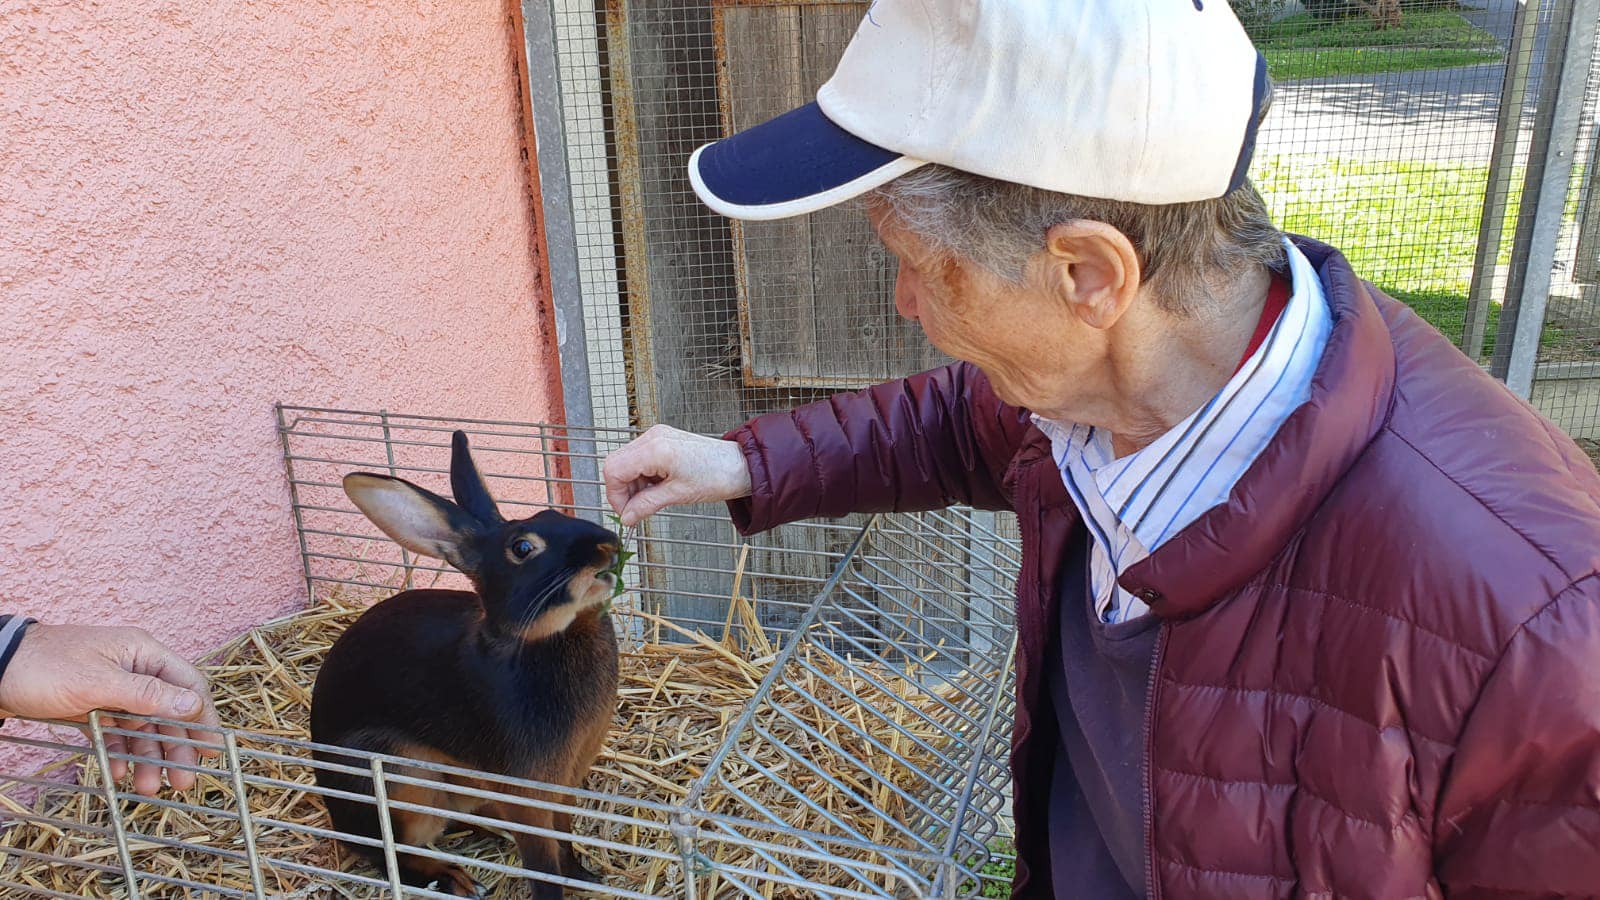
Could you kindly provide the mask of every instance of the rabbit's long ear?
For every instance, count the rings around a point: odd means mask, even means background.
[[[504,523],[494,500],[476,467],[471,455],[467,435],[458,429],[453,436],[451,475],[452,490],[457,504],[486,525],[495,525]]]
[[[480,526],[474,518],[452,502],[401,479],[369,473],[351,473],[342,480],[345,492],[366,517],[400,545],[416,553],[445,560],[466,574],[475,574],[476,556],[471,543]]]

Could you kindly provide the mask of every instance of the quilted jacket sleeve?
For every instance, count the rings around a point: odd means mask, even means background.
[[[1600,882],[1600,683],[1600,576],[1592,575],[1568,588],[1522,627],[1504,651],[1468,719],[1441,800],[1436,831],[1436,874],[1449,897],[1592,896]]]
[[[757,417],[725,436],[741,445],[751,473],[753,496],[728,504],[740,533],[750,534],[803,518],[842,516],[854,512],[919,511],[960,503],[987,509],[1010,508],[1002,483],[1003,473],[1030,423],[1025,412],[999,402],[982,373],[970,364],[958,363],[854,393],[841,394],[789,411]]]

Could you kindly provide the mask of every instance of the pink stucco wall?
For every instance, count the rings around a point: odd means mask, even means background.
[[[273,413],[275,401],[538,421],[559,416],[553,345],[526,165],[515,53],[520,44],[505,0],[259,0],[249,3],[141,0],[0,0],[0,607],[50,620],[141,624],[191,656],[305,600]]]

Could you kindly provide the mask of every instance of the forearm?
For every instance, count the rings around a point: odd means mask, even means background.
[[[999,404],[975,367],[957,364],[849,394],[842,394],[786,412],[757,417],[726,436],[740,446],[750,472],[751,496],[729,503],[730,511],[741,532],[754,533],[797,519],[838,516],[853,512],[918,511],[958,504],[997,509],[1009,506],[1000,482],[1027,420],[1021,412]]]

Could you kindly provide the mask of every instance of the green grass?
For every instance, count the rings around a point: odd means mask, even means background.
[[[1359,275],[1408,305],[1456,344],[1462,340],[1488,170],[1486,165],[1454,162],[1359,160],[1308,156],[1276,156],[1259,160],[1251,175],[1281,228],[1327,242],[1345,253]],[[1508,266],[1525,171],[1518,166],[1513,170],[1497,265]],[[1559,325],[1547,322],[1541,333],[1541,347],[1552,348],[1574,340]],[[1493,352],[1501,306],[1489,306],[1485,357]],[[1582,180],[1574,179],[1565,202],[1565,218],[1570,221],[1578,212]]]
[[[1492,34],[1476,27],[1456,13],[1448,11],[1407,12],[1401,28],[1377,30],[1367,18],[1359,17],[1324,23],[1304,13],[1254,29],[1253,38],[1266,57],[1271,75],[1280,81],[1441,68],[1492,62],[1503,55],[1499,43]]]
[[[1486,165],[1467,163],[1346,159],[1279,155],[1259,161],[1252,174],[1281,228],[1325,241],[1344,251],[1359,274],[1410,306],[1452,340],[1459,340],[1464,329],[1467,300],[1488,173]],[[1521,183],[1520,171],[1513,177],[1512,196],[1506,215],[1506,239],[1500,262],[1509,262],[1509,238],[1514,228]],[[1492,338],[1499,309],[1491,307],[1489,333]]]
[[[1494,51],[1425,48],[1401,50],[1372,50],[1360,48],[1332,48],[1320,50],[1302,50],[1290,49],[1267,52],[1270,73],[1275,80],[1282,82],[1327,77],[1365,75],[1427,69],[1439,69],[1493,62],[1501,55]]]
[[[988,846],[991,853],[1004,857],[990,862],[979,870],[986,878],[979,896],[985,898],[1008,898],[1011,894],[1011,885],[1015,875],[1015,847],[1008,842],[998,839]]]

